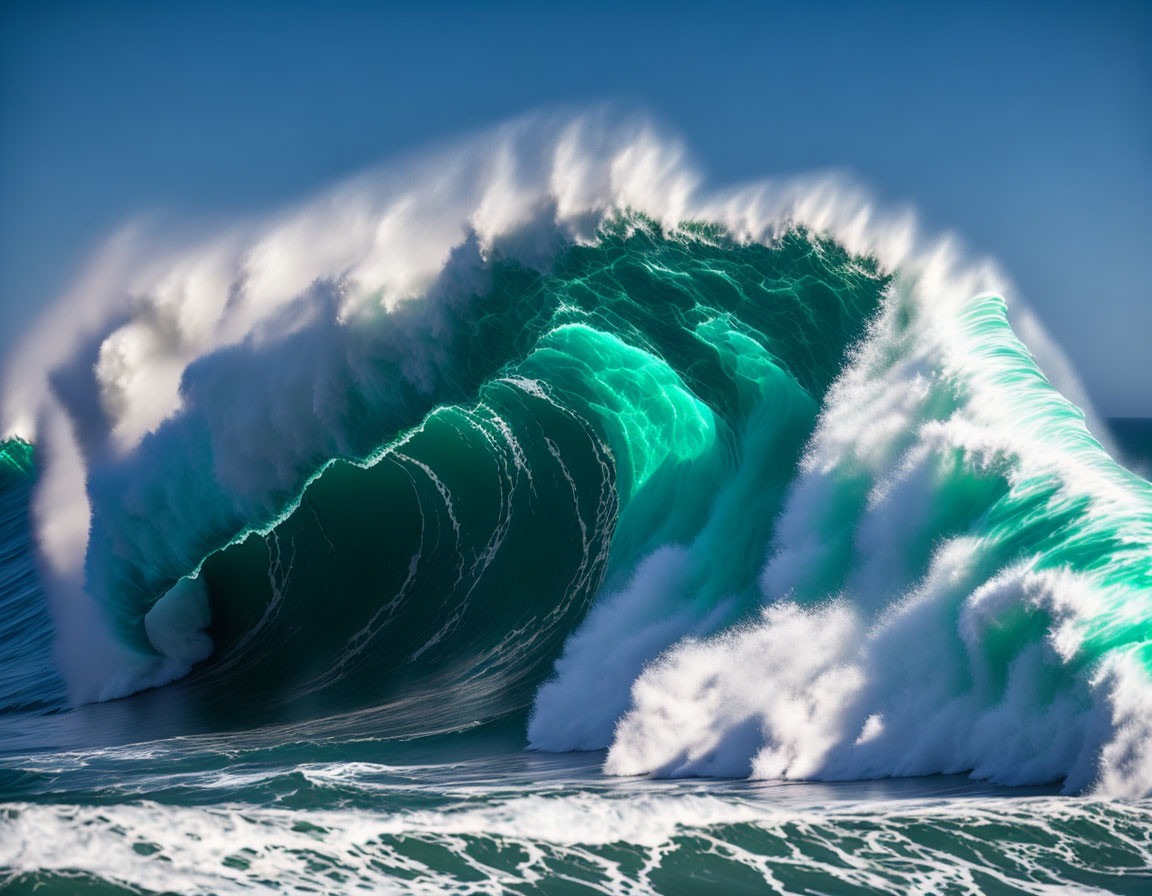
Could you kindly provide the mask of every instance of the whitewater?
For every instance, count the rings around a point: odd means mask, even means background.
[[[67,293],[15,344],[0,381],[0,883],[24,891],[241,892],[286,885],[336,892],[693,892],[705,885],[746,892],[1142,892],[1152,884],[1152,487],[1094,412],[1074,372],[995,261],[969,257],[955,237],[926,234],[911,210],[886,211],[843,175],[816,175],[716,190],[693,166],[684,145],[644,119],[601,113],[532,116],[370,171],[285,210],[220,225],[136,220],[108,238]]]

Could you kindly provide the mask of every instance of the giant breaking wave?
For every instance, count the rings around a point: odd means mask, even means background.
[[[520,120],[467,143],[367,174],[292,210],[209,234],[154,236],[143,223],[118,233],[9,360],[3,394],[3,497],[31,513],[40,588],[54,618],[56,658],[73,703],[107,700],[187,676],[165,691],[217,726],[252,727],[306,718],[320,729],[357,722],[405,734],[518,718],[537,750],[607,749],[606,772],[837,779],[963,771],[1004,784],[1062,781],[1068,791],[1152,794],[1152,486],[1112,461],[1068,368],[993,264],[971,262],[948,240],[924,240],[909,215],[884,215],[841,179],[816,178],[709,192],[676,145],[646,125],[596,115]]]

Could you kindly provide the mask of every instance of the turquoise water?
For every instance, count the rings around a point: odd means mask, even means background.
[[[1013,328],[1023,312],[963,276],[917,261],[897,266],[797,222],[764,241],[745,238],[722,216],[669,221],[626,208],[603,216],[579,238],[557,227],[488,247],[479,229],[459,242],[416,296],[393,302],[338,265],[272,313],[244,310],[263,282],[255,260],[270,257],[281,274],[295,261],[259,242],[239,254],[211,328],[203,322],[212,252],[146,289],[55,372],[40,417],[70,423],[4,443],[0,464],[0,878],[11,892],[701,892],[1047,892],[1050,886],[1132,894],[1152,888],[1152,490],[1145,476],[1152,445],[1146,422],[1116,421],[1105,432],[1059,391]]]

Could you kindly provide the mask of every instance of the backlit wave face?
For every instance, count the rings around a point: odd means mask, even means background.
[[[594,117],[524,120],[420,160],[368,174],[293,210],[201,239],[147,239],[139,227],[115,237],[76,287],[25,341],[5,373],[3,430],[36,446],[32,508],[41,580],[56,623],[58,660],[74,703],[108,699],[187,675],[171,694],[219,727],[365,715],[401,734],[448,730],[501,716],[525,718],[530,746],[547,750],[608,748],[607,772],[835,779],[964,771],[1007,784],[1063,780],[1068,789],[1144,796],[1152,785],[1152,486],[1116,464],[1097,440],[1074,378],[991,264],[971,265],[948,242],[924,243],[907,217],[884,217],[839,181],[818,179],[708,193],[679,149],[645,125]],[[3,500],[27,504],[29,450],[7,442]]]

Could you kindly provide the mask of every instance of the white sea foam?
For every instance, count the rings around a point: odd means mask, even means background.
[[[443,893],[501,893],[513,887],[564,879],[607,894],[651,891],[681,876],[680,885],[695,879],[677,868],[687,860],[700,870],[726,868],[736,882],[742,872],[785,892],[800,879],[817,886],[863,888],[880,893],[936,892],[951,887],[977,892],[979,881],[994,881],[1023,893],[1046,894],[1074,883],[1059,872],[1071,855],[1092,854],[1095,886],[1078,877],[1079,892],[1106,892],[1109,883],[1152,862],[1146,835],[1150,808],[1047,799],[878,802],[803,809],[708,795],[630,795],[626,798],[589,794],[530,796],[449,806],[442,811],[373,812],[297,811],[246,806],[176,807],[147,803],[113,806],[11,805],[0,814],[0,869],[10,875],[34,871],[83,872],[99,879],[157,891],[242,893],[289,886],[328,892]],[[981,833],[1008,825],[1018,836],[996,840]],[[1096,836],[1104,831],[1111,845],[1107,859],[1100,858]]]

